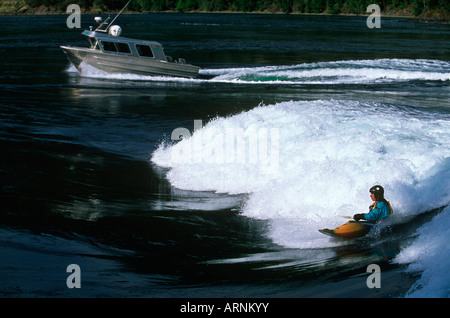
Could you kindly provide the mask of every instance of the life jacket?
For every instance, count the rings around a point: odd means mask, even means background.
[[[375,209],[376,206],[378,202],[380,202],[380,201],[376,201],[369,207],[369,212]],[[385,200],[386,201],[381,201],[381,202],[384,202],[388,204],[390,211],[390,215],[394,214],[393,213],[393,210],[389,201]],[[386,217],[377,221],[374,221],[375,224],[375,222],[377,223],[382,222]]]
[[[370,204],[369,211],[369,212],[373,210],[373,208],[374,210],[378,202],[380,202],[380,201],[375,201],[371,206]],[[393,213],[393,210],[389,201],[385,200],[387,201],[381,201],[382,202],[384,202],[388,204],[390,211],[390,215],[394,214]]]
[[[390,211],[390,215],[394,214],[393,213],[393,210],[389,201],[386,201],[388,204]]]

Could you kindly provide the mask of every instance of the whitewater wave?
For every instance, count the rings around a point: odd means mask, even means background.
[[[418,214],[450,203],[450,119],[448,115],[406,110],[395,106],[370,102],[348,101],[294,101],[259,107],[230,117],[218,117],[194,132],[192,136],[173,144],[162,143],[152,155],[151,161],[159,166],[168,168],[167,178],[174,187],[185,190],[238,194],[246,194],[247,198],[241,209],[242,215],[270,221],[269,237],[276,243],[286,247],[311,248],[331,246],[330,240],[316,231],[320,228],[336,226],[343,222],[338,216],[365,213],[370,202],[368,190],[373,184],[382,184],[395,210],[393,220],[405,220]]]
[[[450,248],[448,245],[448,239],[450,236],[450,207],[447,207],[443,212],[435,217],[431,222],[427,223],[417,230],[417,240],[399,253],[394,262],[401,264],[409,264],[408,269],[409,272],[422,272],[419,280],[415,282],[405,296],[414,298],[418,297],[447,298],[450,296],[450,276],[449,272],[450,264]]]
[[[82,76],[94,78],[105,78],[122,80],[164,82],[197,83],[209,82],[214,83],[255,84],[346,84],[366,84],[399,82],[420,80],[431,81],[450,81],[450,63],[445,61],[420,59],[416,60],[408,59],[378,59],[374,60],[356,60],[309,63],[285,66],[271,66],[240,68],[200,69],[201,78],[195,79],[178,78],[159,76],[147,76],[132,74],[120,73],[110,74],[88,65],[83,65]],[[72,72],[76,70],[73,66],[67,71]],[[203,80],[202,77],[209,77]]]

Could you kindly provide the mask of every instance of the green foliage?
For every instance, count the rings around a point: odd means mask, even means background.
[[[321,13],[325,11],[326,7],[326,1],[324,0],[311,0],[311,9],[310,7],[311,13]]]
[[[60,10],[65,12],[68,5],[73,4],[78,4],[81,8],[88,9],[92,7],[94,3],[95,0],[25,0],[25,2],[28,6],[33,7],[33,8],[42,6],[49,7],[54,7]]]
[[[337,14],[341,13],[341,9],[342,7],[343,1],[339,0],[327,0],[326,3],[327,13],[330,14]]]
[[[25,0],[25,2],[28,6],[33,7],[38,7],[42,4],[41,2],[43,1],[39,0]]]
[[[367,6],[372,3],[380,5],[382,10],[389,9],[403,9],[410,7],[415,15],[420,15],[433,10],[438,10],[446,14],[450,13],[450,0],[133,0],[127,9],[139,12],[152,11],[161,11],[174,10],[182,12],[199,10],[204,11],[209,11],[270,12],[279,12],[288,13],[292,12],[309,13],[319,13],[338,14],[343,13],[360,14],[365,15]],[[73,3],[79,4],[83,9],[96,8],[106,11],[111,10],[116,11],[121,9],[128,0],[25,0],[28,6],[33,7],[45,6],[48,7],[55,7],[64,11],[68,4]]]
[[[212,7],[211,10],[222,11],[227,10],[229,7],[229,1],[225,0],[212,0],[211,3],[212,3]]]
[[[199,4],[197,0],[178,0],[178,2],[176,6],[176,10],[179,11],[183,12],[184,11],[191,11],[196,10],[199,8]]]

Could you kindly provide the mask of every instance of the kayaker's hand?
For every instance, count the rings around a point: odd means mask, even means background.
[[[364,219],[364,214],[356,214],[352,217],[357,221],[358,221],[362,219]]]

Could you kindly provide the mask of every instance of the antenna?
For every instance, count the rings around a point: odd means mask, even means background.
[[[108,25],[104,30],[100,29],[101,26],[107,22],[109,18],[99,26],[96,30],[96,31],[99,30],[97,31],[107,32],[108,30],[108,29],[117,18],[124,10],[132,0],[129,0],[127,3],[121,10]]]
[[[128,2],[122,9],[115,17],[111,22],[110,25],[112,25],[112,24],[123,11],[128,5],[132,0],[129,0]]]

